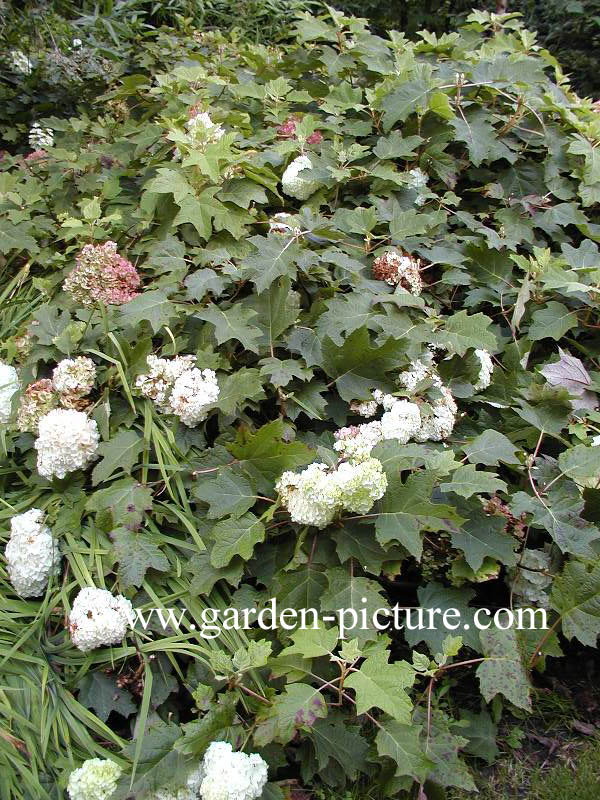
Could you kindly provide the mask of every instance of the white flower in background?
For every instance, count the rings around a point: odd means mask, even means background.
[[[373,396],[378,405],[382,405],[385,411],[389,411],[397,400],[398,398],[390,394],[386,394],[381,391],[377,389],[373,391]]]
[[[423,287],[420,271],[421,267],[421,260],[400,250],[391,250],[373,260],[373,276],[378,280],[382,280],[392,286],[399,286],[414,295],[420,295]]]
[[[32,62],[30,59],[22,50],[12,50],[10,53],[10,61],[14,70],[24,75],[31,75],[33,68]]]
[[[600,435],[597,435],[593,437],[591,441],[591,446],[600,446]]]
[[[487,388],[491,382],[491,376],[494,370],[494,365],[490,355],[485,349],[475,349],[475,356],[480,360],[480,371],[476,382],[473,387],[475,392],[480,392]]]
[[[195,144],[213,142],[219,140],[225,133],[224,128],[219,124],[213,122],[208,112],[200,112],[192,115],[186,123],[186,127],[192,136],[192,140]]]
[[[269,233],[275,233],[277,234],[298,236],[302,233],[301,229],[290,224],[293,219],[293,215],[285,212],[281,212],[274,215],[269,221]]]
[[[69,777],[67,788],[70,800],[108,800],[114,791],[122,771],[121,767],[112,761],[95,758],[84,761],[83,765],[72,772]]]
[[[400,444],[406,444],[417,432],[421,426],[421,413],[417,404],[404,399],[396,399],[389,411],[386,411],[381,418],[381,426],[382,436],[384,440],[396,439]]]
[[[434,441],[441,441],[450,435],[456,422],[457,406],[450,390],[440,382],[435,383],[441,394],[441,398],[428,402],[431,411],[427,411],[422,405],[420,409],[422,423],[420,429],[412,436],[417,442]]]
[[[293,521],[305,525],[312,525],[318,528],[324,528],[331,522],[339,508],[339,488],[336,481],[329,472],[326,464],[314,463],[298,474],[291,471],[284,472],[279,479],[275,487],[279,494]]]
[[[199,106],[193,106],[189,111],[189,118],[185,124],[187,131],[183,138],[183,143],[191,150],[201,150],[208,144],[218,141],[225,133],[224,128],[219,124],[213,122],[208,112],[200,110]],[[180,148],[175,148],[173,156],[178,159],[182,156]]]
[[[336,472],[336,478],[340,488],[340,503],[345,510],[357,514],[366,514],[372,507],[374,502],[383,496],[387,488],[387,478],[379,461],[372,457],[358,463],[344,462],[339,465]]]
[[[372,450],[377,444],[383,440],[382,428],[379,420],[357,426],[351,426],[340,429],[334,433],[335,440],[334,449],[339,453],[341,457],[354,462],[358,462],[368,458]]]
[[[72,48],[75,49],[81,47],[83,43],[81,39],[75,37],[72,41]]]
[[[133,617],[133,610],[131,602],[121,595],[113,596],[109,591],[94,587],[85,587],[80,591],[75,600],[69,618],[69,629],[72,641],[76,647],[84,652],[107,645],[119,644],[124,639],[129,624]]]
[[[376,399],[371,401],[360,402],[352,401],[349,408],[355,413],[366,418],[373,417],[377,412],[379,403]]]
[[[144,396],[151,398],[163,413],[175,414],[189,427],[194,427],[206,418],[209,406],[216,402],[220,392],[215,371],[208,369],[201,370],[195,367],[196,357],[191,355],[175,357],[171,359],[162,359],[151,355],[146,359],[151,372],[136,379],[136,386]]]
[[[13,367],[0,361],[0,424],[4,424],[8,422],[11,416],[13,395],[19,390],[20,386],[17,370]]]
[[[179,417],[183,423],[189,427],[193,427],[206,419],[208,409],[218,398],[220,391],[218,386],[216,374],[213,370],[207,369],[202,370],[194,368],[186,371],[175,380],[169,401],[171,412]]]
[[[169,359],[159,358],[153,355],[149,355],[146,360],[150,370],[148,374],[138,376],[136,380],[136,386],[140,391],[142,395],[153,400],[160,409],[169,414],[168,397],[176,380],[186,371],[193,369],[196,363],[196,357],[192,355],[178,356]]]
[[[409,178],[408,187],[417,191],[417,196],[415,200],[415,205],[420,206],[424,204],[426,197],[424,191],[423,191],[427,185],[428,177],[419,167],[411,169],[408,173]]]
[[[28,140],[31,147],[35,150],[46,150],[54,145],[54,134],[52,129],[43,127],[38,123],[34,123],[30,129]]]
[[[81,396],[88,395],[92,388],[96,377],[96,367],[93,361],[87,357],[80,356],[74,359],[64,359],[60,361],[53,371],[52,376],[53,387],[58,392],[62,394],[73,394]]]
[[[292,161],[285,170],[282,177],[282,186],[284,193],[299,200],[306,200],[314,193],[319,186],[319,182],[312,179],[307,176],[303,177],[301,173],[305,170],[312,170],[312,163],[309,157],[305,155],[301,155]]]
[[[44,524],[45,512],[35,508],[11,518],[11,534],[5,550],[9,578],[16,592],[22,597],[38,597],[44,593],[50,576],[57,573],[61,558],[59,548],[48,526]]]
[[[87,417],[86,413],[70,409],[54,409],[40,419],[38,427],[38,437],[33,445],[37,451],[37,468],[40,475],[47,478],[57,477],[63,479],[67,473],[83,468],[94,458],[99,442],[98,424]]]
[[[401,373],[398,380],[403,387],[411,394],[415,392],[417,386],[424,380],[432,375],[432,367],[420,358],[410,363],[410,369]]]
[[[207,749],[202,763],[203,777],[200,787],[200,797],[204,800],[257,800],[261,795],[268,779],[268,767],[265,761],[257,754],[247,754],[234,751],[229,743],[223,742],[213,742]]]

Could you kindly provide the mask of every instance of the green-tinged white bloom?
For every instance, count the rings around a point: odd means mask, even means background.
[[[69,778],[67,789],[70,800],[109,800],[115,789],[122,770],[114,761],[95,758],[86,761],[77,769],[72,772]]]
[[[326,464],[314,463],[298,474],[291,471],[284,472],[277,483],[276,488],[293,521],[305,525],[312,525],[319,528],[324,528],[331,522],[340,507],[339,498],[339,488],[337,483],[330,473]]]
[[[301,201],[307,199],[316,191],[320,184],[316,181],[307,175],[302,175],[302,171],[312,169],[312,163],[309,157],[305,155],[301,155],[292,161],[287,167],[282,176],[282,186],[284,193]]]
[[[17,370],[13,367],[0,361],[0,424],[4,424],[8,422],[11,416],[12,408],[12,397],[20,389],[20,384]]]
[[[366,514],[372,507],[374,502],[383,496],[387,488],[387,478],[379,461],[372,457],[358,463],[343,462],[339,466],[336,473],[336,478],[339,486],[341,506],[347,511],[358,514]]]
[[[312,464],[300,473],[285,472],[276,484],[276,488],[293,521],[302,524],[325,528],[342,509],[355,513],[366,513],[372,506],[374,501],[384,495],[387,485],[387,480],[380,462],[366,456],[364,460],[344,461],[335,469],[319,463]]]

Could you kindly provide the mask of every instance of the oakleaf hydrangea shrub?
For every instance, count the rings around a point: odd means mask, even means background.
[[[594,647],[600,627],[598,302],[600,298],[598,111],[572,93],[557,64],[512,15],[473,14],[462,30],[439,38],[426,32],[413,44],[399,32],[374,37],[363,21],[331,13],[298,18],[296,44],[272,49],[200,34],[163,70],[153,45],[140,51],[140,74],[114,84],[89,117],[40,119],[55,136],[40,159],[6,156],[0,164],[0,244],[4,282],[0,378],[4,557],[3,645],[18,661],[5,678],[33,714],[53,697],[60,720],[42,751],[32,747],[0,765],[13,797],[92,796],[232,800],[283,797],[289,785],[376,783],[381,797],[404,791],[435,796],[446,786],[474,790],[471,759],[493,759],[498,721],[512,710],[528,711],[549,659],[560,659],[562,639]],[[495,606],[547,611],[550,630],[476,629],[472,615],[492,598]],[[458,628],[384,630],[396,604],[462,611]],[[280,608],[311,609],[328,618],[317,630],[257,626],[255,617],[275,600]],[[339,608],[368,622],[340,637]],[[135,615],[157,608],[177,615],[146,624]],[[29,739],[15,717],[10,736]],[[26,557],[40,539],[36,562]]]

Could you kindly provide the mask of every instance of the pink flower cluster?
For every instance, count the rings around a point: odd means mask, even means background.
[[[34,161],[46,158],[48,153],[43,149],[32,150],[25,158],[25,161]]]
[[[293,117],[290,117],[281,125],[277,129],[277,135],[281,138],[296,138],[296,128],[298,120]],[[323,136],[320,131],[316,131],[306,138],[307,144],[320,144],[323,140]]]
[[[101,245],[85,245],[76,260],[76,268],[67,276],[63,288],[84,305],[90,305],[97,301],[107,304],[120,305],[128,302],[138,295],[137,290],[141,282],[140,276],[134,266],[129,261],[118,254],[116,242],[109,241]]]

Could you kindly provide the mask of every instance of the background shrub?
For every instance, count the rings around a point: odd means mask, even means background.
[[[261,754],[271,769],[265,798],[282,798],[290,783],[340,788],[362,782],[383,796],[475,788],[468,759],[494,760],[502,715],[529,712],[548,659],[560,659],[564,642],[594,648],[600,628],[598,547],[598,296],[600,281],[597,145],[600,129],[596,108],[572,93],[555,61],[515,19],[474,12],[459,33],[377,37],[359,20],[335,13],[296,20],[297,43],[274,47],[203,31],[179,37],[168,29],[138,40],[135,60],[85,112],[41,117],[55,140],[33,155],[19,138],[0,162],[1,344],[3,360],[17,368],[21,387],[10,400],[1,438],[2,537],[6,542],[12,517],[40,507],[61,547],[62,567],[40,599],[18,597],[5,564],[0,571],[0,706],[8,733],[0,738],[0,789],[7,798],[61,798],[72,770],[92,757],[111,758],[125,770],[114,798],[143,797],[177,784],[216,738]],[[341,644],[333,624],[317,632],[226,631],[216,640],[199,633],[205,609],[263,607],[273,597],[292,607],[314,606],[328,616],[341,607],[459,606],[467,617],[481,606],[548,607],[550,633],[463,629],[379,634],[372,628]],[[445,404],[455,424],[437,436],[386,437],[370,452],[388,484],[365,510],[345,495],[324,527],[298,522],[280,476],[320,463],[332,481],[340,468],[339,429],[365,424],[357,404],[371,402],[374,389],[409,400],[434,428],[432,410]],[[39,467],[36,429],[15,423],[28,386],[54,378],[56,364],[75,356],[92,359],[97,377],[85,397],[52,398],[95,423],[100,441],[94,462],[48,481]],[[188,608],[181,628],[128,631],[121,643],[84,652],[74,647],[65,623],[81,588],[91,586],[128,596],[137,608]],[[149,354],[168,359],[189,354],[217,377],[220,393],[191,427],[143,390]],[[95,281],[96,295],[72,292],[73,272],[109,241],[141,278],[136,297],[121,304],[100,301],[108,284]],[[420,382],[408,383],[419,362],[427,366]],[[60,456],[64,433],[47,457]]]

